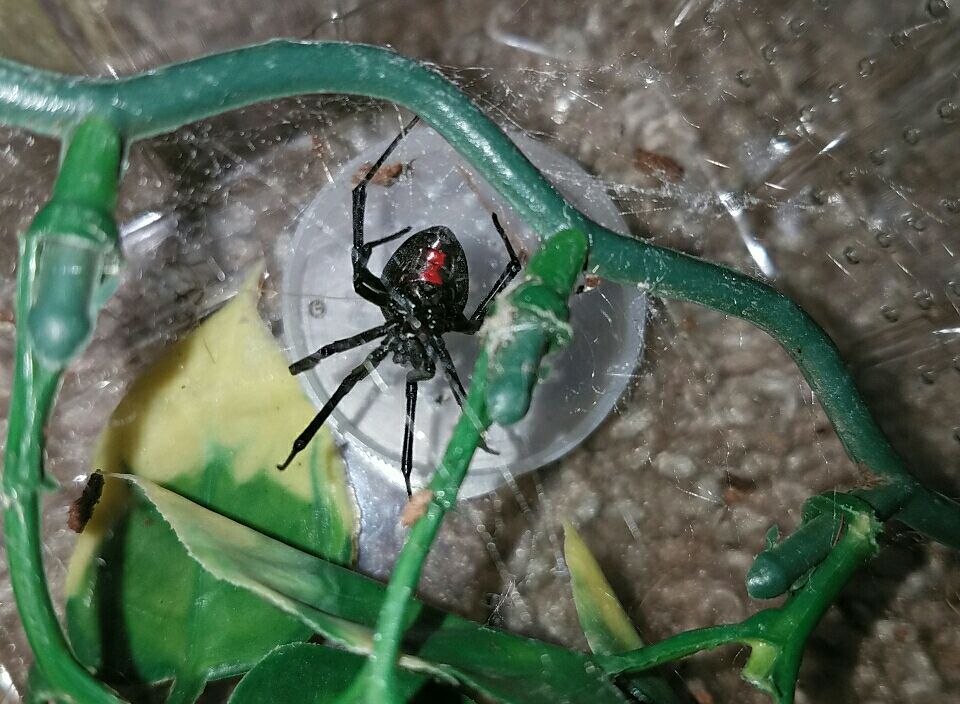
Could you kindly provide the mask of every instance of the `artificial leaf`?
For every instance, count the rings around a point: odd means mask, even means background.
[[[596,560],[581,536],[570,523],[564,521],[564,555],[570,574],[574,600],[581,626],[593,653],[600,655],[617,654],[643,647],[643,641],[618,599]],[[676,695],[664,679],[652,673],[627,677],[623,685],[642,701],[652,704],[674,704],[679,701]]]
[[[385,586],[346,568],[307,553],[211,511],[146,480],[131,476],[126,479],[136,484],[180,538],[189,552],[211,575],[251,591],[302,620],[324,636],[356,652],[367,653],[371,649],[373,632],[385,594]],[[610,704],[626,700],[591,657],[549,644],[505,633],[418,604],[416,619],[408,631],[399,665],[452,678],[493,701],[509,704],[555,704],[561,700],[573,704]]]
[[[297,643],[278,647],[253,668],[240,682],[230,699],[228,704],[323,704],[343,702],[346,694],[359,683],[357,679],[367,659],[355,654],[315,644]],[[425,675],[401,669],[397,679],[398,693],[405,702],[427,704],[464,704],[472,701],[452,687],[435,681]]]
[[[67,580],[67,621],[70,640],[80,660],[107,680],[121,685],[175,680],[169,701],[194,701],[208,680],[247,670],[277,644],[309,638],[313,629],[244,590],[215,579],[189,557],[174,533],[149,504],[128,495],[128,485],[109,478],[113,473],[128,472],[151,480],[303,550],[346,564],[353,560],[356,517],[341,461],[330,436],[322,432],[285,473],[274,468],[286,456],[293,438],[315,413],[258,315],[257,277],[251,277],[236,298],[176,345],[133,384],[100,437],[93,466],[108,475],[103,497],[76,545]]]

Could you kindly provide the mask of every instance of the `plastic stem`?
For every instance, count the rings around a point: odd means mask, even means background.
[[[521,341],[528,336],[564,344],[568,337],[557,333],[557,325],[564,325],[568,314],[567,301],[586,258],[587,239],[580,231],[566,230],[549,237],[530,261],[521,283],[507,295],[510,317],[521,329],[500,346],[488,344],[501,333],[484,333],[486,343],[476,363],[466,404],[443,458],[429,486],[433,494],[426,514],[415,523],[394,567],[378,622],[377,635],[369,667],[369,688],[366,700],[371,704],[389,702],[395,688],[396,666],[404,629],[409,622],[407,613],[418,584],[424,562],[446,512],[452,507],[483,433],[492,424],[487,408],[491,395],[488,380],[499,365],[502,378],[515,379],[509,370],[539,367],[546,345],[526,345]],[[511,407],[522,406],[527,409],[533,382],[526,386],[507,386],[497,398],[512,394],[522,400],[507,400]],[[487,321],[484,330],[498,325],[496,311]]]
[[[466,403],[441,462],[429,486],[432,496],[425,514],[414,524],[395,564],[379,616],[373,650],[366,669],[365,701],[369,704],[386,704],[396,702],[396,664],[404,631],[415,615],[410,613],[413,597],[420,579],[424,562],[446,513],[456,502],[456,497],[484,431],[490,426],[485,407],[487,356],[483,350],[476,362]]]
[[[866,511],[847,524],[836,545],[824,561],[812,571],[807,583],[791,595],[784,606],[761,611],[742,622],[684,632],[659,643],[623,654],[599,657],[599,663],[610,676],[642,671],[703,650],[730,643],[740,643],[752,647],[752,653],[743,672],[748,681],[774,695],[781,704],[791,703],[803,652],[808,637],[853,574],[877,553],[876,536],[882,527],[870,513]]]
[[[568,299],[586,260],[588,244],[585,234],[576,230],[565,230],[548,239],[529,263],[519,284],[504,296],[505,300],[497,304],[493,314],[487,320],[483,333],[489,349],[490,365],[487,405],[492,420],[502,425],[518,422],[528,411],[534,386],[540,375],[541,360],[548,350],[565,346],[570,340]]]
[[[40,670],[51,687],[78,702],[96,704],[116,703],[122,701],[87,672],[74,658],[62,632],[51,601],[43,567],[40,525],[41,494],[45,481],[42,460],[45,424],[64,368],[36,350],[27,325],[17,325],[15,364],[2,487],[5,508],[4,529],[10,577],[24,629]],[[43,246],[64,237],[91,245],[114,246],[96,238],[101,229],[97,215],[89,227],[74,228],[80,222],[71,216],[61,220],[55,213],[63,205],[69,212],[73,193],[79,194],[81,204],[92,213],[112,208],[116,190],[103,186],[104,180],[117,179],[120,158],[119,137],[105,122],[91,122],[80,127],[66,152],[61,174],[67,178],[58,182],[53,199],[43,212],[55,214],[45,220],[39,215],[20,243],[16,312],[18,321],[27,321],[39,301],[45,300],[48,290],[39,290],[37,272],[43,269]],[[60,321],[83,331],[93,303],[80,301],[72,310],[79,318],[67,317]],[[47,278],[47,285],[57,286],[56,278]]]

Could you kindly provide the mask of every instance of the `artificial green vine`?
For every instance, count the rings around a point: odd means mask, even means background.
[[[51,687],[82,703],[107,704],[121,701],[79,665],[70,652],[57,619],[44,578],[40,524],[41,491],[49,484],[43,472],[43,431],[65,366],[84,346],[96,320],[105,264],[116,252],[116,228],[113,218],[121,152],[119,134],[109,123],[92,118],[79,124],[70,138],[51,201],[40,212],[20,242],[16,312],[18,322],[13,387],[9,411],[9,425],[2,483],[5,540],[12,586],[25,631],[40,668]]]
[[[602,658],[608,674],[634,672],[726,642],[741,642],[754,649],[744,675],[785,703],[791,700],[805,639],[852,573],[874,555],[878,522],[895,518],[954,548],[960,548],[960,505],[919,485],[872,418],[831,339],[798,305],[767,285],[736,271],[614,233],[591,221],[567,203],[489,118],[440,74],[382,48],[344,43],[295,43],[279,41],[212,56],[116,81],[77,79],[0,61],[0,122],[62,139],[67,147],[54,195],[21,241],[18,279],[16,364],[3,483],[6,547],[18,607],[38,663],[51,688],[79,702],[120,701],[75,662],[60,630],[43,577],[39,534],[39,493],[44,484],[42,459],[43,431],[63,368],[80,352],[92,328],[117,237],[113,214],[121,146],[219,113],[272,98],[308,93],[348,93],[389,100],[412,110],[450,142],[549,244],[502,309],[515,309],[522,332],[490,350],[497,337],[496,320],[491,320],[484,365],[476,370],[467,406],[431,487],[435,493],[426,514],[413,529],[393,574],[378,624],[379,640],[365,670],[369,701],[384,702],[395,696],[395,662],[422,565],[445,512],[452,504],[484,428],[491,422],[514,422],[525,413],[543,354],[563,338],[565,299],[586,255],[587,269],[608,280],[641,287],[659,296],[696,302],[752,322],[778,340],[791,355],[819,399],[851,458],[882,478],[881,487],[813,502],[808,519],[793,537],[763,553],[751,575],[751,594],[761,597],[793,589],[783,608],[765,610],[741,623],[692,631],[626,654]]]

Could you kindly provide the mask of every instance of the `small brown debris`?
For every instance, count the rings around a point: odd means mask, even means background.
[[[388,187],[392,186],[400,177],[408,173],[412,170],[412,162],[403,163],[397,161],[396,163],[383,165],[374,175],[371,180],[372,183],[379,186]],[[351,178],[351,183],[355,186],[362,182],[368,172],[373,165],[371,162],[364,162],[357,170]]]
[[[722,497],[725,504],[729,506],[742,502],[749,494],[756,490],[757,484],[754,480],[749,478],[740,476],[730,472],[726,472],[727,485],[722,492]]]
[[[743,493],[730,487],[722,489],[722,499],[725,505],[730,506],[742,502],[745,497]]]
[[[715,697],[701,685],[696,685],[698,686],[691,687],[689,691],[695,701],[699,704],[715,704]]]
[[[86,525],[92,516],[94,508],[100,500],[104,484],[104,476],[99,470],[89,475],[87,482],[80,496],[70,504],[68,518],[68,527],[76,533],[82,533]]]
[[[603,280],[598,275],[590,273],[584,275],[582,284],[578,286],[575,292],[578,295],[583,294],[585,292],[591,291],[598,287]]]
[[[671,183],[678,183],[684,178],[685,169],[676,161],[668,156],[649,151],[638,146],[634,153],[634,166],[643,173]]]
[[[743,492],[753,492],[757,487],[757,482],[750,478],[741,476],[728,471],[726,474],[727,482],[730,487]]]
[[[876,474],[866,465],[862,463],[857,463],[857,469],[860,479],[858,488],[867,489],[874,489],[879,488],[887,484],[889,480]]]
[[[401,514],[400,522],[403,527],[407,528],[411,526],[425,514],[430,503],[434,496],[434,491],[427,489],[421,489],[414,493],[405,506]]]

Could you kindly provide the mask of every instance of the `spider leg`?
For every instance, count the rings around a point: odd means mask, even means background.
[[[406,383],[406,411],[401,463],[401,471],[403,476],[408,497],[412,497],[412,489],[410,479],[412,473],[413,451],[415,416],[419,382],[409,374]]]
[[[354,288],[358,295],[380,306],[384,305],[388,300],[386,288],[380,279],[366,267],[373,247],[400,235],[400,233],[368,245],[364,245],[364,221],[367,191],[367,186],[402,139],[418,122],[419,117],[415,116],[401,131],[390,144],[374,165],[369,169],[362,181],[355,186],[352,192],[352,217],[353,239],[352,259]]]
[[[316,366],[322,360],[330,356],[359,346],[367,343],[390,332],[397,323],[389,322],[362,332],[353,336],[332,342],[320,348],[313,353],[291,364],[288,369],[292,375],[297,375]]]
[[[488,305],[512,280],[521,269],[521,263],[506,234],[496,214],[492,213],[492,221],[505,246],[510,260],[506,267],[478,306],[474,313],[466,322],[464,332],[477,332],[485,317]]]
[[[460,379],[454,363],[443,341],[438,335],[429,340],[430,345],[437,357],[455,399],[461,411],[467,412],[466,403],[466,392]],[[488,446],[482,436],[478,447],[489,454],[499,455],[499,453]]]
[[[408,226],[393,234],[384,237],[363,245],[364,249],[372,250],[376,247],[390,242],[410,232],[413,228]]]
[[[384,359],[388,352],[388,341],[385,340],[367,356],[365,360],[348,373],[341,383],[314,418],[295,440],[289,455],[283,463],[276,466],[280,470],[286,469],[296,456],[304,450],[339,403],[359,381],[368,376],[372,370]]]

